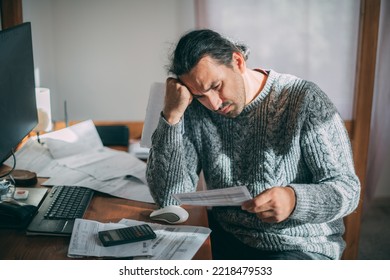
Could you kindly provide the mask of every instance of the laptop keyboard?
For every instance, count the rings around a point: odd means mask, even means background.
[[[93,190],[87,188],[74,186],[54,186],[49,194],[54,198],[51,204],[47,210],[44,216],[47,219],[71,219],[82,218],[86,209],[87,208],[92,197],[94,192]]]

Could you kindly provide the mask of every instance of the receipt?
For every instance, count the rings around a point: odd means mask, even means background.
[[[239,206],[245,201],[252,199],[252,198],[248,190],[245,186],[237,186],[239,187],[234,187],[202,191],[192,192],[188,193],[172,194],[173,198],[179,202],[179,204],[191,205],[208,206]]]

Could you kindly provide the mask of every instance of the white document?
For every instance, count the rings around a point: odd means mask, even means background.
[[[235,187],[194,192],[188,193],[172,194],[173,198],[177,200],[181,204],[191,205],[210,206],[239,206],[245,201],[252,199],[252,198],[248,190],[245,186],[238,186],[240,187]]]
[[[106,147],[99,150],[89,152],[71,156],[69,157],[56,160],[59,164],[85,173],[95,178],[96,179],[104,181],[129,175],[136,177],[146,184],[146,163],[136,157],[135,156],[123,151],[118,151]]]
[[[150,148],[151,146],[151,137],[157,126],[159,121],[161,111],[163,110],[163,107],[165,95],[165,83],[153,83],[150,90],[147,108],[142,135],[140,143],[141,147]]]
[[[130,175],[138,178],[146,185],[145,170],[146,172],[146,164],[134,156],[126,152],[113,150],[103,146],[99,135],[93,122],[89,120],[54,132],[49,133],[44,135],[44,140],[49,149],[53,157],[59,164],[85,173],[99,180],[103,181]]]
[[[104,181],[99,180],[83,172],[65,167],[63,167],[61,172],[53,176],[43,183],[45,186],[62,185],[81,186],[89,188],[100,192],[109,194],[117,197],[150,203],[155,203],[150,193],[149,187],[136,177],[126,177],[116,178]]]
[[[107,247],[103,246],[98,237],[98,231],[127,227],[123,224],[115,223],[102,223],[92,220],[76,219],[73,230],[68,250],[68,257],[82,257],[86,256],[105,257],[123,257],[146,256],[151,255],[151,241],[149,240],[125,244]]]
[[[59,185],[82,186],[118,197],[128,199],[150,203],[155,203],[147,185],[145,176],[146,168],[146,163],[127,153],[109,149],[105,147],[100,149],[105,151],[112,150],[111,155],[106,157],[100,157],[100,162],[95,162],[96,157],[94,156],[93,149],[89,150],[92,160],[87,156],[79,158],[80,163],[77,163],[77,154],[73,159],[75,165],[83,165],[85,166],[73,169],[58,163],[52,156],[46,144],[46,140],[42,139],[43,145],[37,142],[36,137],[32,137],[15,153],[16,159],[16,168],[29,170],[36,173],[40,177],[50,178],[42,185],[48,186]],[[11,157],[5,163],[10,166],[14,165]],[[90,174],[96,175],[92,177]]]
[[[95,163],[106,159],[110,157],[115,156],[115,152],[110,152],[107,148],[107,151],[103,146],[103,148],[96,150],[89,150],[85,152],[70,156],[56,159],[57,162],[62,165],[72,168],[77,168]]]
[[[103,146],[102,142],[94,124],[91,120],[86,120],[88,121],[81,122],[66,128],[45,134],[41,136],[42,141],[47,145],[54,159],[58,159],[84,153],[88,151],[100,150]]]
[[[35,137],[33,137],[28,139],[24,145],[20,149],[15,152],[16,162],[16,169],[23,169],[31,171],[37,173],[37,176],[42,177],[49,177],[56,173],[62,167],[55,161],[54,161],[48,149],[45,145],[40,144]],[[5,163],[6,165],[11,166],[13,165],[13,159],[11,156]]]
[[[208,237],[211,232],[209,228],[194,226],[182,226],[164,225],[153,223],[148,223],[156,233],[157,237],[156,239],[152,240],[152,255],[148,256],[139,256],[134,259],[167,260],[191,260],[196,253]],[[135,220],[123,219],[119,222],[131,226],[141,223],[141,222]]]
[[[118,151],[107,148],[104,148],[105,153],[111,154],[111,155],[101,159],[98,161],[77,167],[78,170],[86,173],[90,175],[99,180],[103,181],[126,176],[129,175],[133,176],[141,180],[145,184],[147,184],[146,179],[146,164],[145,162],[126,152],[122,151]],[[72,168],[72,166],[68,166]]]

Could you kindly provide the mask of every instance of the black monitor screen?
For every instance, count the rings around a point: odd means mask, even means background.
[[[37,125],[38,121],[35,96],[35,88],[33,54],[32,44],[31,27],[30,23],[23,23],[23,24],[7,29],[0,31],[0,134],[0,165],[10,156],[11,152],[32,129]]]

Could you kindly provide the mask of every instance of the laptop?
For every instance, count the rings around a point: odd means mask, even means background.
[[[15,192],[16,193],[20,191],[28,191],[28,195],[26,199],[14,199],[17,200],[19,202],[26,203],[24,204],[32,205],[38,207],[41,203],[45,197],[48,191],[48,188],[41,187],[39,188],[20,187],[16,187]]]
[[[74,224],[76,218],[82,218],[84,215],[89,205],[94,193],[92,189],[76,186],[53,186],[49,193],[46,196],[38,209],[37,213],[28,226],[26,232],[27,235],[43,235],[66,236],[70,236],[72,232]]]

